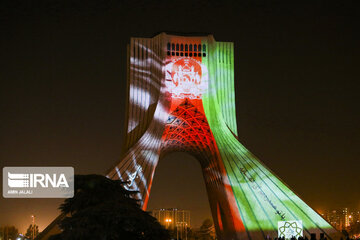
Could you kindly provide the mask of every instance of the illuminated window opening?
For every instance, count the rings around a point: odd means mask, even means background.
[[[167,50],[166,54],[169,56],[194,57],[206,57],[206,45],[204,44],[194,44],[172,43],[168,42],[166,46]],[[219,59],[219,61],[223,61],[226,59]],[[148,55],[147,51],[146,53],[145,52],[146,56]]]

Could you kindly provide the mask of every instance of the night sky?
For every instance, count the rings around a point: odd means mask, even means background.
[[[14,0],[0,2],[0,167],[9,166],[73,166],[77,174],[103,173],[119,161],[124,132],[126,92],[126,46],[131,37],[152,37],[160,32],[213,34],[217,41],[232,41],[235,45],[235,75],[238,130],[240,141],[283,180],[311,206],[317,210],[345,207],[360,208],[360,176],[359,172],[360,120],[359,102],[360,58],[359,4],[354,1],[304,1],[296,4],[292,1],[224,1],[146,1],[84,0],[78,1],[56,0],[30,1]],[[160,161],[154,180],[149,208],[172,207],[192,210],[192,225],[199,226],[204,219],[211,216],[199,163],[187,153],[173,153]],[[57,207],[64,199],[5,199],[0,197],[0,225],[11,224],[24,231],[31,222],[31,214],[35,214],[41,231],[58,213]]]

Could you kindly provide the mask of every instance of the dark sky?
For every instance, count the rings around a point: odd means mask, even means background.
[[[0,117],[0,166],[73,166],[78,174],[103,173],[120,159],[120,150],[123,138],[126,86],[126,46],[131,36],[150,37],[162,31],[186,33],[212,33],[217,41],[231,41],[235,43],[235,71],[236,97],[239,137],[242,143],[257,156],[309,204],[317,210],[342,207],[360,208],[360,180],[359,167],[360,121],[359,100],[360,62],[359,5],[352,1],[303,1],[296,4],[292,1],[223,1],[147,1],[83,0],[77,1],[55,0],[29,1],[13,0],[0,2]],[[149,208],[166,207],[188,208],[193,211],[193,224],[197,225],[210,214],[199,163],[188,155],[174,153],[160,162],[155,178]],[[56,209],[62,199],[5,199],[0,197],[0,224],[15,224],[22,232],[31,222],[30,214],[35,214],[42,230],[58,213]]]

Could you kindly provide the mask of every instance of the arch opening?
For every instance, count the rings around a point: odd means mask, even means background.
[[[203,171],[199,160],[193,154],[186,152],[169,152],[161,156],[155,171],[154,179],[152,184],[150,197],[148,203],[147,210],[175,208],[185,210],[189,210],[191,214],[191,227],[195,228],[199,228],[204,220],[210,218],[212,221],[212,216],[204,177],[198,173]]]

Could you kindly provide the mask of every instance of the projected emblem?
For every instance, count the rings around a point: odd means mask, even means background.
[[[189,58],[181,58],[179,59],[173,59],[166,67],[166,81],[168,89],[172,93],[172,97],[178,98],[201,99],[207,80],[207,71],[205,66],[199,62],[193,59]]]
[[[293,237],[294,237],[298,238],[303,236],[303,228],[302,221],[297,221],[293,220],[295,221],[279,221],[278,224],[278,237],[284,237],[285,239],[289,239]]]

